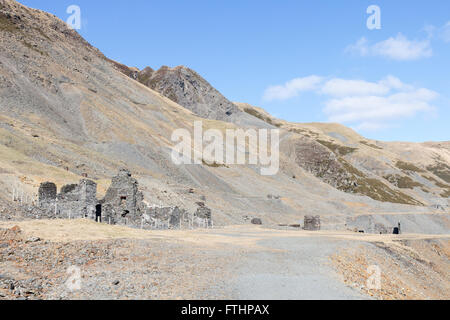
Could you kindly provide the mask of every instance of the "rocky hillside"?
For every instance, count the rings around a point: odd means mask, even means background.
[[[305,124],[289,122],[275,118],[262,109],[243,103],[236,103],[242,110],[271,124],[300,136],[307,142],[293,147],[301,154],[298,164],[318,177],[344,191],[363,194],[377,200],[421,205],[439,197],[445,199],[450,198],[450,157],[449,142],[408,143],[372,141],[361,136],[352,130],[339,124],[325,123],[313,123]],[[336,182],[332,177],[339,177]]]
[[[148,203],[183,206],[187,209],[195,208],[195,202],[203,201],[213,209],[216,224],[244,223],[253,217],[261,217],[264,223],[290,223],[298,221],[306,214],[322,214],[325,227],[343,227],[347,216],[379,212],[412,213],[448,212],[450,151],[447,143],[409,144],[371,141],[342,126],[329,124],[295,124],[276,119],[256,108],[231,103],[195,72],[185,67],[137,70],[108,59],[53,15],[26,7],[12,0],[0,0],[0,171],[1,203],[9,203],[15,188],[30,196],[35,193],[40,182],[51,180],[60,185],[78,182],[84,175],[98,182],[100,194],[105,191],[112,176],[122,167],[127,167],[139,181]],[[173,130],[183,128],[193,132],[193,122],[202,119],[205,130],[211,128],[219,129],[257,127],[280,128],[281,171],[276,176],[261,176],[258,166],[176,165],[171,160]]]
[[[138,72],[136,79],[143,84],[191,111],[202,118],[232,122],[240,125],[266,127],[267,125],[259,119],[249,115],[241,110],[224,96],[208,82],[195,71],[183,66],[179,66],[174,68],[164,66],[155,72],[152,68],[148,67]],[[125,74],[130,75],[130,72],[124,71]],[[135,77],[132,73],[131,77]]]

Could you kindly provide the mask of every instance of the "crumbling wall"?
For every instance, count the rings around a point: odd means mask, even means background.
[[[304,230],[313,231],[317,231],[321,229],[321,227],[320,216],[305,216],[304,219]]]
[[[118,175],[112,178],[111,184],[104,198],[101,202],[102,206],[102,212],[103,220],[112,224],[123,224],[133,226],[137,226],[141,225],[145,206],[143,202],[143,194],[138,189],[138,181],[132,177],[130,171],[121,168]]]
[[[132,177],[131,173],[125,169],[121,169],[117,176],[113,177],[105,196],[101,201],[97,200],[97,184],[90,180],[84,179],[78,184],[69,184],[62,187],[58,194],[56,184],[49,182],[41,184],[39,191],[40,208],[49,216],[56,218],[86,218],[114,225],[118,224],[136,228],[153,229],[209,227],[213,226],[211,210],[202,202],[197,203],[198,207],[195,213],[190,213],[178,207],[149,207],[144,201],[143,193],[139,191],[138,181]]]
[[[39,191],[39,206],[49,214],[53,215],[57,218],[82,218],[86,217],[91,218],[95,218],[95,207],[97,203],[96,195],[97,185],[95,182],[88,180],[81,180],[79,184],[72,184],[66,185],[61,188],[60,193],[57,193],[57,188],[55,184],[48,182],[41,184]]]
[[[57,185],[51,182],[43,182],[45,183],[41,183],[38,192],[39,205],[44,206],[55,201],[57,196]]]

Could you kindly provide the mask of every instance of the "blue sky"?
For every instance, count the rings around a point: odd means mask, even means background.
[[[226,0],[164,1],[132,0],[128,1],[46,0],[20,0],[22,4],[50,12],[65,20],[70,16],[66,12],[68,5],[78,5],[81,10],[82,27],[79,33],[109,57],[130,66],[158,68],[162,65],[174,66],[185,65],[197,71],[230,100],[261,106],[277,117],[296,122],[331,121],[343,123],[370,138],[389,141],[397,140],[412,141],[450,140],[449,120],[450,116],[450,6],[449,0],[409,1],[354,0],[336,1],[278,1]],[[377,5],[381,10],[381,30],[368,30],[366,23],[370,15],[366,11],[370,5]]]

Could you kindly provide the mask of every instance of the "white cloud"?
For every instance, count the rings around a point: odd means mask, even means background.
[[[427,34],[429,39],[438,39],[444,42],[449,43],[450,41],[450,21],[449,21],[441,27],[437,27],[433,25],[425,25],[424,30]]]
[[[346,52],[357,54],[363,56],[380,56],[395,60],[404,61],[417,60],[423,58],[427,58],[431,57],[433,53],[429,39],[423,40],[410,40],[400,33],[396,37],[392,37],[386,40],[370,45],[367,39],[363,37],[354,44],[351,45],[346,48]]]
[[[375,94],[376,95],[385,94],[389,92],[390,88],[385,84],[380,82],[378,83],[369,82],[361,80],[331,79],[325,83],[321,90],[322,93],[333,96],[358,96]]]
[[[368,130],[376,130],[390,126],[396,121],[412,117],[422,112],[431,112],[435,110],[431,102],[439,96],[435,91],[424,88],[418,88],[412,85],[406,84],[396,77],[390,75],[376,82],[360,80],[333,78],[326,80],[322,77],[314,76],[295,79],[282,86],[275,86],[270,88],[283,88],[275,99],[275,95],[270,96],[276,100],[284,100],[294,96],[289,88],[295,87],[293,83],[300,79],[317,79],[309,82],[314,84],[309,86],[301,85],[302,91],[312,91],[326,97],[325,106],[323,110],[329,121],[342,123],[350,125],[357,129]]]
[[[302,78],[297,78],[289,81],[283,85],[271,86],[265,90],[263,99],[267,101],[280,100],[286,100],[296,96],[301,92],[310,91],[316,88],[318,84],[322,81],[322,78],[314,75]]]
[[[441,32],[441,36],[444,42],[450,42],[450,21],[449,21],[442,27]]]

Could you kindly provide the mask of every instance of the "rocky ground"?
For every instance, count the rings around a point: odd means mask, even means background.
[[[210,297],[207,291],[212,281],[216,282],[218,277],[225,277],[227,273],[222,270],[230,261],[231,257],[223,258],[208,255],[208,252],[195,247],[188,247],[156,240],[115,240],[60,242],[56,243],[42,240],[37,237],[25,238],[19,228],[0,229],[0,261],[1,266],[0,283],[0,298],[7,299],[164,299],[204,299]],[[70,282],[72,278],[74,286],[80,281],[80,290],[71,291]],[[221,287],[214,289],[214,298],[224,297],[221,292]],[[81,279],[76,278],[77,270],[79,270]]]
[[[360,246],[356,248],[345,248],[332,256],[333,263],[340,273],[345,283],[353,287],[358,288],[364,293],[377,299],[441,299],[446,300],[450,299],[450,271],[449,267],[450,259],[450,241],[436,239],[434,240],[426,240],[396,241],[387,243],[379,242],[373,243],[369,246]],[[367,285],[367,268],[372,265],[380,266],[381,276],[381,290],[371,290]]]
[[[0,299],[232,299],[449,299],[449,235],[373,235],[332,231],[307,232],[296,229],[275,229],[259,226],[234,226],[204,230],[148,231],[100,224],[85,220],[31,220],[27,221],[0,222]],[[364,288],[368,276],[367,265],[378,264],[382,271],[382,289],[375,292]]]

